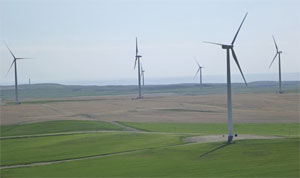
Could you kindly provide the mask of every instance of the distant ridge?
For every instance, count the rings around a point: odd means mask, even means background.
[[[66,85],[76,85],[99,86],[123,86],[136,85],[137,83],[136,78],[104,79],[90,79],[66,80],[56,79],[52,81],[35,78],[31,76],[31,83],[47,83],[52,84],[54,83]],[[193,78],[194,74],[190,74],[193,76],[164,77],[157,78],[153,77],[149,77],[145,78],[145,84],[149,85],[174,84],[198,83],[198,78]],[[248,83],[259,81],[278,81],[278,73],[264,73],[262,74],[245,74]],[[226,75],[206,75],[203,78],[203,83],[210,83],[214,84],[221,83],[226,83]],[[282,73],[282,81],[300,81],[300,73]],[[232,83],[242,83],[243,81],[241,75],[232,74]],[[0,82],[0,86],[5,86],[14,84],[12,79],[5,79],[3,78]],[[28,79],[24,80],[20,79],[19,84],[28,84]]]
[[[137,86],[135,85],[90,85],[82,85],[78,84],[78,85],[73,84],[69,85],[68,84],[52,83],[38,83],[34,84],[21,84],[18,86],[23,87],[30,87],[28,86],[35,87],[80,87],[120,87],[125,86],[123,87],[130,86]],[[264,86],[269,86],[278,85],[278,82],[276,81],[256,81],[252,82],[249,82],[248,85],[257,86],[263,85]],[[145,85],[150,86],[197,86],[200,84],[196,83],[176,83],[174,84],[148,84],[150,85],[145,84]],[[300,81],[283,81],[282,83],[286,85],[300,85]],[[226,83],[204,83],[204,85],[209,86],[219,86],[226,85]],[[0,85],[0,88],[5,89],[10,88],[15,86],[13,85]],[[244,83],[237,82],[235,83],[231,83],[234,85],[244,85]]]

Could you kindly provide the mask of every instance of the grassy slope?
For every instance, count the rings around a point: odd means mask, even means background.
[[[43,122],[18,125],[0,126],[0,129],[1,137],[7,136],[28,135],[40,134],[57,133],[63,132],[82,131],[107,130],[123,130],[121,127],[111,124],[107,122],[95,121],[90,121],[70,120],[66,120],[64,121],[51,121]]]
[[[227,134],[227,124],[219,123],[145,123],[125,122],[121,122],[125,125],[139,129],[147,131],[156,132],[162,132],[185,133],[195,133],[203,135],[216,134]],[[241,123],[239,124],[234,124],[234,129],[235,133],[242,134],[267,135],[271,135],[292,136],[299,136],[300,124],[298,123]]]
[[[295,138],[292,139],[256,140],[249,140],[239,141],[210,153],[204,156],[200,156],[221,145],[221,143],[197,144],[193,144],[181,146],[148,150],[141,152],[102,158],[78,161],[51,165],[26,168],[10,169],[1,170],[2,177],[95,177],[299,177],[299,139]]]
[[[95,133],[91,134],[81,134],[58,136],[41,137],[31,138],[15,139],[1,140],[1,147],[0,151],[1,155],[1,165],[9,165],[16,164],[37,162],[53,160],[58,160],[79,157],[95,155],[131,150],[153,147],[157,147],[181,143],[179,135],[171,135],[147,134],[127,133]]]
[[[84,131],[107,130],[123,130],[123,129],[115,125],[106,122],[98,121],[85,121],[69,120],[67,121],[50,121],[35,123],[26,124],[20,125],[0,126],[0,132],[2,137],[7,136],[30,135],[52,133],[58,133],[76,131]],[[121,122],[122,124],[142,130],[153,132],[160,132],[183,133],[190,133],[199,135],[220,134],[227,134],[227,124],[223,123],[145,123],[125,122]],[[235,133],[242,134],[270,135],[293,136],[300,136],[300,123],[241,123],[239,124],[234,124]]]

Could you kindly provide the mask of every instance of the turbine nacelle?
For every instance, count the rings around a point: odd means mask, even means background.
[[[233,49],[233,45],[222,45],[222,49]]]

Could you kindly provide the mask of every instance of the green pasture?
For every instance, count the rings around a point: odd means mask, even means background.
[[[24,168],[10,169],[1,170],[2,177],[271,177],[299,177],[299,139],[294,138],[292,139],[254,140],[237,141],[233,144],[226,146],[222,143],[196,144],[185,145],[162,148],[156,148],[139,152],[125,154],[93,159],[76,161],[49,165]]]
[[[103,130],[108,131],[120,131],[125,130],[119,126],[106,122],[100,121],[64,120],[62,121],[50,121],[24,124],[16,125],[0,126],[1,137],[10,136],[35,135],[39,134],[62,133],[66,132],[87,131],[99,131]],[[227,123],[168,123],[124,122],[119,122],[119,123],[142,131],[153,132],[157,132],[180,133],[202,135],[223,134],[227,133]],[[240,134],[268,135],[289,136],[300,136],[300,123],[235,123],[234,126],[234,132]]]
[[[62,120],[60,121],[50,121],[33,123],[23,124],[14,125],[0,126],[0,131],[1,137],[9,136],[30,135],[40,134],[61,133],[65,132],[86,131],[109,130],[122,130],[124,129],[120,127],[107,122],[97,121],[75,120]]]
[[[143,130],[145,132],[122,132],[122,128],[105,122],[85,121],[53,121],[10,126],[1,126],[1,133],[7,136],[44,134],[49,133],[60,133],[72,131],[107,130],[111,132],[87,133],[47,136],[7,139],[0,139],[0,166],[14,165],[73,159],[78,158],[90,158],[83,160],[79,160],[40,166],[17,168],[6,168],[0,170],[0,177],[292,177],[299,177],[299,123],[245,124],[235,124],[235,131],[240,134],[273,135],[287,136],[279,139],[251,140],[240,140],[228,145],[223,142],[207,143],[183,143],[182,138],[195,135],[227,134],[227,124],[179,123],[135,123],[125,122],[121,124]],[[102,155],[104,157],[92,158],[90,157]]]
[[[97,155],[132,150],[172,145],[181,143],[180,136],[176,135],[143,134],[131,133],[91,133],[87,134],[78,134],[72,135],[52,136],[16,139],[11,139],[1,140],[1,148],[0,152],[1,158],[1,166],[6,165],[20,164],[58,160]]]
[[[162,123],[128,122],[121,122],[122,124],[141,130],[152,132],[160,132],[183,133],[189,133],[201,135],[223,134],[227,134],[228,129],[226,123]],[[290,136],[299,136],[300,124],[298,123],[235,123],[234,126],[234,132],[238,134],[267,135]]]

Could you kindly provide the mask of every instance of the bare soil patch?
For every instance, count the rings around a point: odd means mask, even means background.
[[[174,122],[197,123],[227,123],[226,94],[219,94],[217,95],[180,96],[174,95],[149,95],[141,100],[134,99],[134,95],[114,96],[84,97],[72,98],[76,101],[60,102],[55,102],[39,104],[0,105],[0,125],[6,125],[55,120],[95,120],[112,122],[115,121],[140,122]],[[299,117],[300,109],[299,100],[300,94],[294,93],[280,95],[275,93],[265,94],[233,94],[233,121],[241,123],[260,123],[283,122],[299,122]]]
[[[184,142],[193,143],[201,143],[218,142],[226,142],[228,137],[227,135],[209,135],[207,136],[196,136],[188,137],[183,139]],[[255,139],[272,139],[285,138],[283,137],[277,136],[273,136],[255,135],[238,135],[236,138],[235,136],[233,140],[238,140]]]

